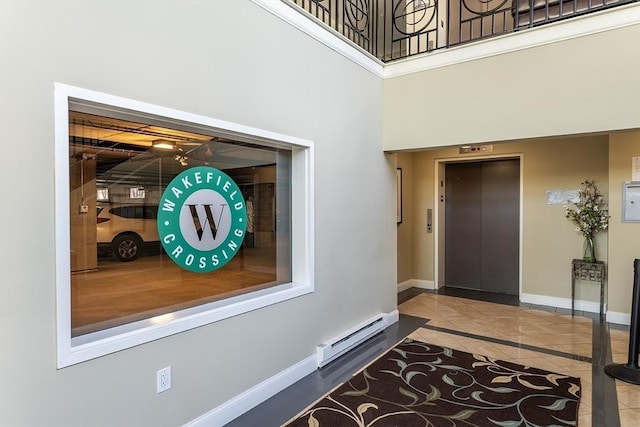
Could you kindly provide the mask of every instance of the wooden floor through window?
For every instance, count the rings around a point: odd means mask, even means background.
[[[71,278],[72,314],[72,337],[157,316],[196,306],[278,284],[276,276],[275,250],[271,248],[243,248],[241,252],[223,268],[214,272],[201,274],[189,272],[180,268],[166,254],[145,256],[131,262],[118,262],[110,258],[104,258],[99,261],[97,270],[72,274]]]

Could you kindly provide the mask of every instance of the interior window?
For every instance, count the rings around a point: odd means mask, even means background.
[[[201,129],[196,131],[174,126],[88,113],[71,109],[69,113],[69,157],[71,232],[71,336],[76,337],[291,281],[290,233],[289,224],[291,151],[232,140]],[[190,232],[196,230],[195,244],[190,246],[186,236],[180,246],[171,244],[176,232],[158,226],[158,214],[169,203],[175,203],[174,209],[181,212],[181,226]],[[234,206],[240,206],[246,219],[241,228],[233,226],[226,231],[238,234],[226,244],[223,236],[226,214],[234,214]],[[207,173],[223,178],[222,186],[216,178],[187,198],[187,193],[198,185],[197,179],[206,179]],[[216,197],[229,189],[225,185],[237,189],[231,200]],[[99,200],[99,188],[108,192],[109,200]],[[215,263],[216,252],[210,247],[224,243]],[[188,268],[195,263],[207,264],[207,269]],[[203,249],[208,238],[211,244]]]
[[[55,169],[56,303],[58,367],[62,368],[313,292],[313,149],[311,141],[75,87],[55,83]]]

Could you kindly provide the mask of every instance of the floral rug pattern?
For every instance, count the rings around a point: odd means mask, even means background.
[[[408,338],[349,380],[337,388],[285,425],[310,427],[325,426],[389,427],[490,426],[510,427],[521,426],[576,426],[580,396],[580,378],[573,377],[429,344]]]

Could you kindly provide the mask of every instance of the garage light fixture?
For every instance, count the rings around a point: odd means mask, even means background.
[[[97,201],[108,201],[109,199],[109,189],[107,188],[98,188],[97,191]]]
[[[145,191],[144,187],[130,187],[129,190],[129,195],[131,199],[144,199],[145,197]]]
[[[160,149],[171,150],[175,149],[175,144],[170,141],[164,140],[156,140],[152,142],[152,147]]]

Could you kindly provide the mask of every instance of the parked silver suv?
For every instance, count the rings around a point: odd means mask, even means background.
[[[97,234],[98,252],[111,251],[116,259],[123,262],[135,260],[141,252],[144,243],[159,242],[157,227],[157,206],[145,204],[111,204],[107,205],[98,205],[97,210]]]

